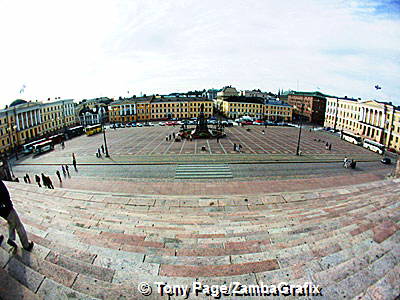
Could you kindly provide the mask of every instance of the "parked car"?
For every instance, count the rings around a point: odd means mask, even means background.
[[[261,120],[257,120],[252,123],[255,125],[264,125],[264,121]]]
[[[253,125],[253,122],[251,121],[242,121],[241,124],[244,125]]]
[[[391,159],[387,157],[381,159],[381,163],[386,164],[391,164]]]
[[[161,126],[165,126],[165,123],[163,122],[159,122],[158,125]]]
[[[131,125],[132,124],[128,123],[127,122],[126,127],[131,127]]]
[[[143,127],[143,124],[141,123],[137,123],[137,127]]]

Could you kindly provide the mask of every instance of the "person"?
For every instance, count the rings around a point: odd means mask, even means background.
[[[101,145],[101,150],[104,155],[104,147],[105,146]]]
[[[54,189],[54,187],[50,177],[48,176],[46,176],[47,185],[49,189]]]
[[[29,241],[24,227],[20,220],[18,215],[14,208],[13,209],[13,204],[10,198],[10,195],[7,189],[2,180],[0,180],[0,216],[7,221],[8,225],[9,232],[7,244],[16,249],[17,245],[15,241],[16,237],[14,232],[17,231],[19,238],[24,249],[28,251],[31,251],[34,245],[33,241]],[[0,245],[3,240],[5,238],[0,234]]]
[[[166,141],[168,141],[168,134],[166,137]]]
[[[65,147],[65,144],[63,140],[61,143],[62,149],[66,148]]]
[[[240,143],[238,146],[239,152],[242,152],[242,147]]]
[[[59,170],[58,171],[57,169],[56,174],[61,184],[62,181],[61,176]]]
[[[173,139],[175,139],[175,133],[173,133]]]
[[[40,188],[41,186],[40,178],[36,173],[35,178],[35,180]]]
[[[68,177],[70,177],[69,169],[68,165],[65,165],[65,169],[67,173]]]
[[[348,161],[347,155],[344,159],[344,163],[345,167]]]
[[[62,164],[62,168],[63,176],[66,177],[66,171],[63,165]]]
[[[265,134],[265,130],[263,128],[262,132],[263,136]]]
[[[76,162],[75,154],[73,153],[72,152],[73,164],[75,171],[77,171]]]
[[[219,137],[217,137],[217,143],[219,143]]]
[[[23,178],[25,183],[29,183],[27,181],[26,174]]]
[[[233,148],[234,151],[237,151],[237,148],[236,143],[234,143]]]
[[[44,187],[48,187],[49,189],[47,178],[43,173],[41,173],[42,181]]]
[[[26,177],[27,183],[29,183],[30,185],[31,181],[29,176],[26,172]]]
[[[330,151],[332,146],[332,144],[329,144],[328,150]]]
[[[98,154],[99,159],[101,156],[100,148],[99,147],[97,152]]]

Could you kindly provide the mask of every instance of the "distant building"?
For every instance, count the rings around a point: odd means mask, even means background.
[[[85,107],[79,111],[79,120],[81,125],[84,126],[99,124],[102,124],[108,121],[108,110],[107,106],[101,106],[99,105],[92,108],[86,107]]]
[[[383,145],[388,150],[393,150],[400,153],[400,108],[395,106],[391,103],[369,100],[353,99],[351,98],[327,97],[327,107],[325,117],[324,127],[333,129],[339,131],[350,132],[362,138],[371,140]]]
[[[203,92],[202,96],[210,100],[216,100],[217,98],[217,94],[223,90],[221,89],[210,89],[208,90],[204,92]]]
[[[197,117],[200,111],[201,104],[204,104],[204,113],[206,117],[211,117],[213,113],[213,102],[207,98],[192,96],[157,96],[137,97],[123,99],[113,102],[109,107],[109,114],[110,122],[119,122],[124,123],[136,121],[164,120],[173,119],[187,119]]]
[[[0,153],[4,152],[14,150],[26,143],[44,136],[47,136],[57,132],[63,132],[65,128],[76,125],[75,110],[75,106],[72,99],[58,99],[54,101],[33,102],[29,102],[21,99],[17,99],[4,109],[0,110]]]
[[[255,90],[245,90],[240,92],[241,97],[242,96],[249,97],[257,97],[262,98],[266,100],[273,100],[277,96],[270,92],[262,92],[262,91],[258,89],[253,89]]]
[[[330,96],[323,94],[319,92],[307,92],[289,91],[282,94],[282,99],[286,99],[286,102],[293,107],[293,118],[297,120],[301,118],[306,121],[311,123],[323,125],[324,121],[326,105],[326,97]]]
[[[223,115],[229,118],[235,119],[244,116],[249,116],[257,119],[274,121],[278,122],[283,121],[292,121],[292,107],[288,104],[278,100],[266,100],[262,98],[258,97],[232,96],[227,98],[222,101],[221,111]]]

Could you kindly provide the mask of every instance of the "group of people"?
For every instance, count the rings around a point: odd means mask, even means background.
[[[332,144],[327,142],[325,144],[325,149],[330,151],[332,148]],[[314,139],[314,141],[325,143],[323,142],[326,142],[320,139]]]
[[[50,189],[54,189],[54,186],[50,177],[51,176],[47,176],[43,173],[42,172],[40,176],[36,174],[35,177],[35,181],[38,185],[40,187],[46,187]],[[69,167],[67,164],[61,166],[61,170],[63,174],[64,178],[70,178],[71,176],[69,171]],[[24,177],[24,182],[30,184],[31,182],[30,176],[26,173]],[[61,174],[59,170],[56,170],[55,174],[59,180],[60,183],[62,183],[62,179]],[[75,171],[77,171],[75,154],[73,153],[72,155],[73,161],[72,161]]]
[[[176,135],[174,131],[173,133],[166,136],[166,141],[176,140],[175,139]]]
[[[243,145],[234,143],[233,148],[233,150],[236,152],[240,152],[238,153],[242,152],[242,146]]]
[[[346,157],[344,159],[343,166],[346,168],[353,168],[353,170],[356,166],[356,161],[354,159],[350,159]]]
[[[105,153],[104,147],[102,144],[101,147],[97,149],[96,156],[97,158],[101,158],[103,156],[101,155]]]

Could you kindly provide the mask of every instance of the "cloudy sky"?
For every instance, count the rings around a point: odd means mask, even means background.
[[[79,1],[37,0],[0,0],[0,107],[16,99],[41,100],[54,97],[82,99],[103,96],[119,96],[162,93],[224,87],[231,84],[239,89],[259,89],[276,92],[280,89],[318,90],[332,95],[391,101],[400,105],[400,1],[300,0],[147,0],[83,0]],[[377,83],[383,88],[378,91],[373,88]],[[19,92],[25,86],[24,93]]]

